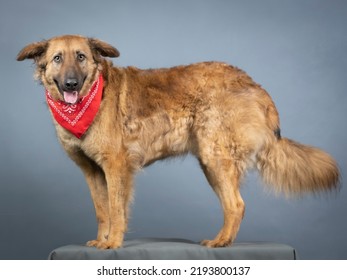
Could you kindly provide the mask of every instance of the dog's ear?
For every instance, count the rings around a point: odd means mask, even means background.
[[[97,39],[93,38],[88,38],[88,40],[91,50],[96,53],[104,57],[118,57],[120,54],[118,50],[114,47],[107,43]]]
[[[22,61],[25,59],[35,59],[35,61],[45,53],[47,49],[48,45],[48,41],[40,41],[42,42],[38,42],[30,44],[25,47],[18,53],[17,57],[17,61]]]

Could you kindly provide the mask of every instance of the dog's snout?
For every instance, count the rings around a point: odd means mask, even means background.
[[[76,89],[78,86],[78,80],[75,78],[69,78],[65,80],[65,84],[64,85],[67,90],[72,90],[70,91],[76,90]]]

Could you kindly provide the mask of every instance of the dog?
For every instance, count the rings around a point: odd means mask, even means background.
[[[97,239],[86,242],[88,246],[104,249],[121,247],[127,227],[129,208],[133,190],[133,176],[139,170],[155,161],[188,153],[196,156],[207,179],[220,201],[224,216],[224,224],[214,239],[201,241],[203,246],[218,247],[230,246],[236,237],[245,211],[245,205],[239,191],[240,182],[249,168],[257,169],[266,184],[288,195],[299,195],[305,193],[335,190],[339,182],[339,169],[334,159],[328,154],[314,147],[303,145],[281,136],[279,114],[269,94],[243,71],[228,64],[217,62],[207,62],[169,68],[142,70],[135,67],[115,67],[107,57],[119,57],[119,50],[102,40],[75,35],[63,35],[27,45],[18,53],[17,60],[33,59],[36,65],[35,77],[42,83],[46,90],[46,97],[59,140],[69,156],[81,169],[89,186],[95,208],[98,225]]]

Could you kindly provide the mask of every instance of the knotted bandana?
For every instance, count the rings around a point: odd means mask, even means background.
[[[49,92],[46,89],[46,99],[52,113],[56,121],[63,127],[69,131],[73,134],[78,138],[82,137],[92,123],[99,109],[102,97],[103,85],[103,80],[102,75],[99,75],[98,79],[94,82],[88,94],[80,99],[76,104],[69,104],[59,100],[53,100]]]

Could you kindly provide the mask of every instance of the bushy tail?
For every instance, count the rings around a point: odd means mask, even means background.
[[[339,182],[339,169],[334,159],[328,154],[323,151],[313,147],[307,146],[285,138],[281,138],[264,147],[258,154],[257,159],[257,166],[265,183],[269,185],[274,186],[276,191],[281,191],[289,195],[311,192],[327,191],[338,188]]]

